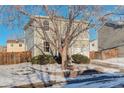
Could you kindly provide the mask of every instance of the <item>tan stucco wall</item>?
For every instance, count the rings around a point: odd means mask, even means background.
[[[21,52],[25,51],[25,47],[24,43],[7,43],[7,52]],[[22,44],[22,47],[19,47],[19,44]],[[13,44],[13,46],[10,45]]]

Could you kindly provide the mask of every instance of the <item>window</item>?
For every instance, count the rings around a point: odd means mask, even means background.
[[[44,30],[46,31],[49,30],[49,23],[46,19],[45,21],[43,21]]]
[[[92,46],[95,46],[95,44],[92,44]]]
[[[22,44],[19,44],[19,47],[22,47]]]
[[[10,46],[13,47],[14,46],[12,42]]]
[[[49,52],[50,48],[49,42],[44,42],[44,50],[45,52]]]

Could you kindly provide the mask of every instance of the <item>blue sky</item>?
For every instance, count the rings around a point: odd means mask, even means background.
[[[11,29],[5,24],[0,24],[0,45],[5,46],[6,44],[7,39],[13,39],[17,37],[21,34],[23,33],[23,27],[28,21],[28,18],[27,17],[23,17],[22,21],[21,19],[22,22],[21,22],[23,25],[22,27],[18,28],[18,25],[21,25],[17,23],[15,19],[14,25],[15,23],[15,26]],[[4,10],[5,9],[1,10],[0,20],[5,20],[8,15],[10,15],[12,14],[7,12]],[[98,33],[94,30],[91,30],[90,33],[90,39],[92,40],[96,38],[97,34]],[[116,6],[104,6],[104,12],[109,12]],[[65,9],[67,8],[65,6],[59,10],[62,12],[59,12],[63,15],[67,14],[66,13]],[[31,9],[32,11],[34,7],[30,6],[26,6],[25,9],[31,13],[32,13]],[[38,14],[43,15],[45,14],[41,11],[38,11],[37,9]],[[11,6],[5,6],[7,8]],[[15,34],[16,32],[16,36]]]
[[[9,33],[6,31],[8,31],[5,26],[1,25],[0,26],[0,45],[5,45],[7,38]]]

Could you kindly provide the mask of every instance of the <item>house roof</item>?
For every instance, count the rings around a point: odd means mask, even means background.
[[[7,43],[18,43],[18,41],[16,40],[7,40]]]
[[[110,27],[111,27],[115,29],[121,28],[124,27],[124,22],[119,22],[121,21],[117,22],[108,22],[104,25]]]
[[[96,39],[92,39],[94,40],[90,40],[90,42],[93,42],[98,40]]]
[[[7,43],[16,43],[23,42],[25,41],[19,40],[7,40]]]
[[[36,21],[36,19],[40,20],[38,19],[42,20],[40,19],[50,19],[49,16],[38,16],[36,15],[31,18],[30,19],[28,23],[24,26],[24,28],[25,32],[27,28],[31,25],[32,25],[33,21],[34,23],[34,18]],[[59,20],[67,22],[69,20],[60,16],[56,16],[56,20]],[[78,22],[76,23],[81,22],[80,20],[79,20],[74,20],[75,23]],[[81,23],[88,24],[88,22],[86,21],[82,21],[83,22]]]

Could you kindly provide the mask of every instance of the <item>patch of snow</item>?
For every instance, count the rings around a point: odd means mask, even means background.
[[[98,70],[99,68],[99,71],[107,73],[116,73],[121,71],[118,69],[112,68],[108,68],[101,66],[93,65],[89,65],[89,69],[97,69]]]
[[[102,63],[107,63],[115,65],[122,67],[124,67],[124,58],[123,57],[121,58],[114,58],[101,60],[96,59],[93,61],[104,62]]]
[[[62,83],[51,86],[54,87],[108,87],[106,86],[111,87],[113,86],[110,84],[116,85],[120,83],[122,83],[121,80],[124,81],[124,76],[123,78],[115,79],[114,78],[108,79],[106,80],[111,80],[107,82],[109,83],[104,82],[106,84],[102,84],[103,82],[93,83],[93,81],[86,82],[80,83],[68,84],[66,83],[68,81],[79,80],[77,81],[88,79],[98,78],[102,76],[123,76],[124,74],[120,73],[114,73],[114,72],[118,72],[114,69],[107,69],[107,72],[109,71],[111,72],[113,71],[113,73],[106,73],[99,74],[85,75],[79,76],[75,78],[65,78],[64,76],[58,75],[53,75],[46,73],[49,72],[61,72],[63,71],[60,66],[61,65],[56,64],[44,65],[36,65],[38,64],[33,65],[29,63],[20,63],[22,64],[6,65],[0,65],[0,87],[12,87],[22,85],[34,83],[40,83],[38,82],[45,83],[49,83],[49,81],[63,82],[66,82],[65,83]],[[96,67],[92,65],[75,65],[78,66],[79,70],[84,71],[84,70],[93,69]],[[92,84],[87,84],[90,83]],[[117,83],[116,81],[117,79]]]
[[[50,72],[55,71],[53,72],[58,71],[62,71],[60,67],[60,65],[44,65],[46,66],[42,65],[44,66],[40,65],[33,65],[29,63],[20,63],[22,64],[6,65],[0,65],[0,87],[10,87],[22,85],[33,83],[41,82],[42,83],[47,83],[51,80],[62,81],[66,81],[66,79],[64,77],[60,76],[50,75],[44,71],[49,71],[47,72],[52,71]],[[55,68],[56,67],[58,68]]]

